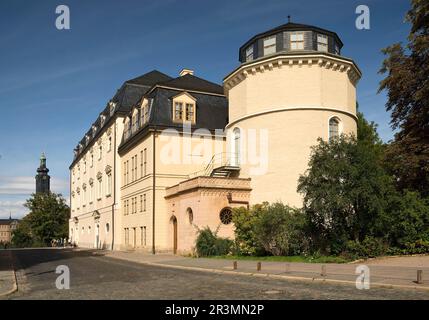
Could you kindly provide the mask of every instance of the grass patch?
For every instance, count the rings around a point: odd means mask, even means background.
[[[304,256],[264,256],[260,257],[250,256],[241,256],[225,255],[223,256],[212,256],[207,258],[219,259],[238,260],[261,261],[286,262],[290,262],[313,263],[346,263],[352,261],[342,257],[332,256],[322,256],[318,257]]]

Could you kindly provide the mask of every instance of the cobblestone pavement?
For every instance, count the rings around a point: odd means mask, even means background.
[[[11,256],[9,251],[4,250],[0,250],[0,296],[7,293],[11,291],[14,286],[14,276],[13,269],[11,261]]]
[[[10,296],[9,299],[179,299],[183,300],[194,299],[345,299],[429,299],[429,293],[415,290],[374,288],[369,290],[358,290],[353,286],[318,283],[297,282],[236,275],[232,275],[154,267],[97,255],[90,251],[78,251],[51,249],[36,249],[13,251],[16,266],[21,270],[17,274],[19,292]],[[70,290],[56,290],[55,282],[58,275],[55,271],[58,265],[67,265],[70,270]]]

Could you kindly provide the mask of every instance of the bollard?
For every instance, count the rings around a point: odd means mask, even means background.
[[[288,264],[286,264],[285,269],[285,273],[289,273],[290,271],[290,265]]]
[[[257,265],[257,271],[261,271],[261,262],[258,262]]]
[[[419,284],[423,284],[423,270],[417,270],[417,279],[416,283]]]
[[[237,270],[237,261],[234,261],[233,264],[233,270]]]
[[[322,265],[321,270],[321,276],[326,277],[327,276],[326,267],[325,265]]]

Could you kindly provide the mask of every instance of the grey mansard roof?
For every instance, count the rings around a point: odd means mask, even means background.
[[[226,97],[223,93],[223,87],[219,85],[189,74],[166,82],[155,85],[145,96],[150,101],[151,109],[148,123],[143,126],[129,138],[122,141],[118,151],[122,154],[131,148],[143,138],[144,138],[150,129],[162,130],[168,128],[174,128],[180,132],[183,128],[182,123],[173,122],[173,98],[179,94],[186,92],[196,99],[196,123],[192,125],[191,130],[202,129],[206,129],[212,132],[217,129],[224,130],[228,122],[228,101]]]
[[[168,81],[172,79],[170,76],[156,70],[152,71],[135,78],[128,80],[122,84],[120,88],[107,104],[94,123],[90,125],[89,129],[79,143],[82,147],[79,151],[77,156],[74,159],[70,167],[72,167],[75,162],[79,160],[81,154],[83,154],[86,149],[92,145],[102,131],[103,127],[108,124],[109,120],[113,119],[116,114],[127,114],[136,103],[141,100],[142,96],[149,91],[152,87],[158,83]],[[110,102],[117,104],[113,113],[110,112]],[[97,129],[96,135],[93,138],[92,129],[94,125]],[[104,125],[101,125],[101,116],[105,117]],[[87,143],[86,136],[91,137]]]

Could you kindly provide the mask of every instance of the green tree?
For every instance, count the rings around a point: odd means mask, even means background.
[[[14,234],[14,244],[21,246],[30,246],[36,244],[48,246],[50,245],[53,239],[62,239],[68,237],[68,221],[70,217],[70,210],[66,203],[65,199],[59,194],[51,193],[42,193],[40,194],[33,194],[31,198],[27,200],[24,206],[28,208],[30,212],[21,222]]]
[[[298,191],[304,195],[304,210],[307,215],[309,230],[315,247],[330,253],[338,253],[343,250],[348,240],[362,241],[369,234],[380,234],[378,224],[374,223],[378,217],[384,215],[389,197],[395,192],[392,178],[386,173],[381,164],[383,145],[377,134],[375,124],[365,120],[362,114],[358,112],[358,130],[357,139],[354,135],[342,136],[329,142],[319,139],[319,144],[313,147],[307,172],[299,178]]]
[[[408,43],[404,47],[400,42],[382,50],[386,57],[379,72],[388,76],[380,83],[379,91],[386,90],[388,98],[386,109],[391,112],[391,123],[393,128],[398,130],[393,141],[388,147],[386,153],[386,163],[391,171],[395,176],[397,185],[400,190],[409,189],[418,191],[425,196],[429,196],[429,68],[429,2],[425,0],[412,0],[411,10],[406,14],[406,19],[411,25],[411,30],[408,39]]]

